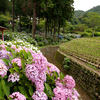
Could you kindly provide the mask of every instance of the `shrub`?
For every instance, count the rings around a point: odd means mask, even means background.
[[[83,32],[93,33],[93,30],[91,29],[87,29]]]
[[[92,35],[92,33],[84,32],[82,32],[81,35],[81,37],[91,37]]]
[[[44,39],[44,37],[42,36],[36,35],[35,38],[36,41],[39,42],[43,41]]]
[[[100,32],[94,32],[94,36],[100,36]]]
[[[44,43],[43,42],[39,42],[38,45],[39,46],[44,46]]]
[[[75,81],[74,80],[71,76],[67,75],[64,78],[64,76],[56,66],[48,62],[46,58],[41,53],[25,47],[19,46],[15,47],[17,46],[13,45],[9,46],[2,44],[0,46],[1,49],[0,50],[2,56],[0,58],[0,70],[0,100],[10,100],[14,99],[19,100],[20,97],[20,100],[41,100],[41,99],[46,100],[61,100],[59,99],[63,98],[63,100],[71,98],[69,99],[78,99],[79,95],[75,89],[74,90],[75,85]]]
[[[65,67],[68,71],[70,68],[69,63],[70,65],[70,59],[66,57],[66,59],[65,57],[63,63],[64,69]]]

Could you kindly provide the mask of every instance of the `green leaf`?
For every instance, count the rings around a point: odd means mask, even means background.
[[[31,97],[33,95],[33,91],[34,91],[32,87],[33,86],[29,86],[29,93]]]
[[[12,55],[16,55],[16,53],[14,49],[10,48]]]
[[[23,50],[20,50],[19,53],[20,58],[23,58]]]
[[[0,80],[0,90],[2,90],[2,84]]]
[[[20,70],[18,66],[17,66],[13,68],[16,72],[19,72]]]
[[[22,69],[24,72],[25,68],[25,64],[24,60],[21,59]]]
[[[56,78],[57,79],[59,75],[58,74],[55,70],[54,73],[54,75]]]
[[[5,47],[8,52],[9,50],[9,48],[7,47]]]
[[[49,97],[54,96],[53,92],[50,86],[46,83],[45,82],[45,86],[46,92]]]
[[[9,61],[7,59],[3,58],[2,60],[6,63],[5,64],[9,66]]]
[[[10,64],[14,58],[11,56],[9,56],[9,58]]]
[[[14,91],[19,91],[18,86],[14,86]]]
[[[10,89],[6,84],[4,80],[1,80],[3,90],[6,96],[8,97],[10,93]]]
[[[64,80],[64,75],[61,71],[60,76],[61,81],[63,78]]]
[[[32,55],[30,51],[27,52],[28,56],[28,59],[33,59]]]
[[[13,68],[11,68],[8,70],[12,73],[14,73],[15,72]]]
[[[18,86],[19,89],[22,94],[26,96],[24,97],[28,97],[27,92],[24,86]]]
[[[17,63],[13,62],[13,67],[17,67]]]
[[[27,59],[28,59],[28,56],[26,51],[24,50],[23,49],[24,58]]]
[[[4,100],[4,93],[1,89],[0,92],[0,100]]]

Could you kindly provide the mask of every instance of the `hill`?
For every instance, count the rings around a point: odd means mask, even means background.
[[[79,17],[85,14],[85,13],[94,12],[100,13],[100,5],[95,7],[94,7],[87,11],[77,10],[75,12],[75,17]]]
[[[75,11],[75,17],[79,17],[84,14],[85,14],[85,11],[80,10],[76,10],[78,11]]]

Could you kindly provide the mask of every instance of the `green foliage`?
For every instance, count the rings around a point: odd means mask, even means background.
[[[36,41],[39,42],[43,41],[44,39],[44,37],[42,36],[36,35],[35,38]]]
[[[75,10],[75,17],[79,17],[85,14],[85,12],[81,10],[77,10],[76,12]]]
[[[100,40],[99,42],[100,38],[100,37],[95,37],[93,38],[87,38],[75,39],[72,41],[65,43],[64,42],[61,46],[60,44],[60,49],[65,51],[69,53],[71,55],[73,55],[81,58],[85,57],[87,57],[83,59],[89,58],[87,59],[92,60],[94,60],[92,61],[96,63],[98,57],[99,60],[100,56],[99,57],[100,54],[99,49],[100,51],[99,45],[100,47]]]
[[[94,32],[94,36],[96,37],[100,36],[100,32]]]
[[[92,33],[94,31],[91,29],[88,29],[84,30],[84,32]]]
[[[15,45],[19,45],[19,44],[21,45],[24,46],[25,43],[27,44],[26,42],[29,42],[31,44],[35,45],[36,46],[37,45],[37,42],[32,38],[32,35],[29,34],[26,34],[26,33],[18,33],[18,32],[5,32],[5,34],[4,34],[4,39],[5,41],[15,41],[16,40],[17,41],[18,40],[19,42],[14,43]],[[2,34],[0,34],[0,38],[2,36]],[[22,39],[23,41],[21,41]],[[23,42],[23,41],[25,41]],[[19,39],[19,40],[18,39]]]
[[[92,35],[92,33],[85,32],[81,32],[81,37],[91,37]]]
[[[44,43],[43,42],[39,42],[38,45],[39,46],[44,46]]]
[[[4,15],[2,15],[4,14],[0,15],[0,26],[2,26],[6,27],[6,22],[7,24],[10,19]]]
[[[66,59],[65,57],[63,63],[64,69],[65,67],[68,71],[70,69],[70,65],[69,67],[70,63],[70,59],[66,57]]]

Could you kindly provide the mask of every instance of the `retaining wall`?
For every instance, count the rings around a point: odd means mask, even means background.
[[[70,59],[71,61],[70,66],[70,70],[65,69],[68,74],[72,76],[79,85],[89,94],[92,99],[93,97],[93,100],[100,100],[100,74],[96,73],[93,71],[82,65],[78,63],[72,59]],[[65,55],[58,50],[56,54],[56,59],[61,65],[65,57],[69,57],[66,55]]]

